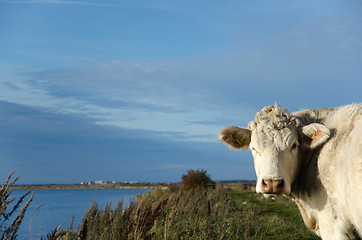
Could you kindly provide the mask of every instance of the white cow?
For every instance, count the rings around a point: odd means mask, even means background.
[[[285,108],[275,105],[265,107],[256,114],[255,120],[249,123],[248,128],[230,127],[224,129],[219,132],[219,139],[227,145],[234,149],[239,150],[250,148],[253,155],[257,181],[256,191],[267,196],[274,194],[282,194],[288,196],[294,200],[298,206],[306,226],[314,231],[324,239],[358,239],[362,237],[362,104],[354,104],[336,108],[325,108],[301,111],[290,114]]]

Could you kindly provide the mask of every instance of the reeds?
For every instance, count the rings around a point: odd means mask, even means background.
[[[11,206],[15,199],[11,197],[12,190],[10,188],[20,177],[16,177],[13,181],[9,182],[14,173],[13,171],[8,177],[6,181],[2,186],[0,190],[0,233],[1,239],[16,239],[18,230],[21,223],[24,217],[27,208],[31,202],[35,193],[33,192],[30,197],[25,203],[17,216],[15,216],[19,208],[21,204],[24,200],[31,192],[30,190],[22,196],[20,198],[15,205]],[[11,223],[11,221],[15,217],[15,218]]]
[[[266,229],[261,228],[263,220],[260,217],[260,212],[252,208],[240,209],[231,199],[224,188],[220,186],[213,188],[200,188],[189,190],[177,185],[173,185],[169,190],[165,191],[158,189],[152,192],[142,195],[137,196],[137,201],[133,202],[127,207],[123,209],[123,200],[118,203],[113,211],[108,203],[103,211],[95,202],[94,202],[84,217],[76,232],[67,233],[68,237],[64,235],[59,239],[116,239],[209,239],[261,239],[265,233]]]
[[[134,240],[163,239],[246,239],[319,239],[305,228],[298,210],[294,203],[284,198],[271,199],[267,200],[242,186],[238,189],[234,185],[232,190],[219,185],[206,187],[200,186],[190,189],[182,185],[172,185],[166,190],[159,188],[138,197],[125,208],[123,199],[117,203],[113,210],[108,202],[104,209],[94,202],[85,215],[77,228],[73,228],[73,219],[69,229],[62,229],[58,227],[41,239],[54,240],[94,240],[98,239],[107,240],[130,239]],[[11,187],[18,179],[11,181],[12,172],[0,189],[0,239],[16,239],[18,230],[26,210],[33,198],[34,192],[19,211],[20,205],[31,192],[29,191],[25,194],[14,204],[14,199],[10,196],[12,192]]]
[[[166,190],[158,189],[136,197],[136,201],[132,202],[124,208],[123,199],[112,209],[108,203],[103,210],[95,201],[87,212],[76,230],[72,230],[72,225],[68,231],[56,229],[48,235],[46,239],[57,239],[67,240],[71,239],[88,240],[98,239],[109,240],[127,239],[131,240],[152,239],[162,240],[175,239],[221,239],[241,239],[245,240],[254,239],[262,239],[266,240],[273,239],[319,239],[317,236],[307,230],[294,203],[287,199],[281,198],[265,200],[262,196],[249,191],[241,190],[245,187],[228,189],[219,184],[214,187],[202,187],[189,190],[181,185],[172,185]]]

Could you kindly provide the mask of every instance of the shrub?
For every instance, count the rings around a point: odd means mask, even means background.
[[[24,200],[31,192],[30,190],[25,194],[21,197],[15,205],[11,207],[11,204],[15,199],[11,197],[12,190],[10,189],[13,184],[20,178],[16,177],[13,181],[9,183],[10,180],[14,172],[8,176],[6,182],[2,186],[0,190],[0,239],[16,239],[18,230],[21,223],[24,217],[27,208],[31,202],[34,195],[34,191],[28,200],[23,206],[19,214],[15,217],[15,213],[20,206],[20,205]],[[16,217],[11,223],[10,219]]]
[[[195,170],[189,170],[187,174],[182,176],[182,186],[187,189],[205,188],[209,186],[214,186],[215,184],[206,174],[206,170],[199,170],[193,171]]]

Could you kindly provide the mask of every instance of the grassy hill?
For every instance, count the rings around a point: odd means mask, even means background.
[[[199,188],[191,190],[186,190],[179,185],[172,185],[167,191],[160,188],[146,194],[138,196],[136,201],[130,204],[127,208],[123,209],[121,201],[114,210],[107,206],[103,210],[95,203],[91,206],[78,227],[65,230],[56,229],[43,239],[274,239],[320,239],[306,228],[295,204],[287,198],[279,197],[275,199],[266,199],[261,195],[254,193],[250,185],[236,184],[224,186],[217,184],[215,188]]]

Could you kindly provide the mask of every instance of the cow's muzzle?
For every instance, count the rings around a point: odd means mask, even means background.
[[[261,183],[261,187],[262,193],[267,194],[281,194],[283,193],[284,185],[284,180],[282,179],[262,179]]]

